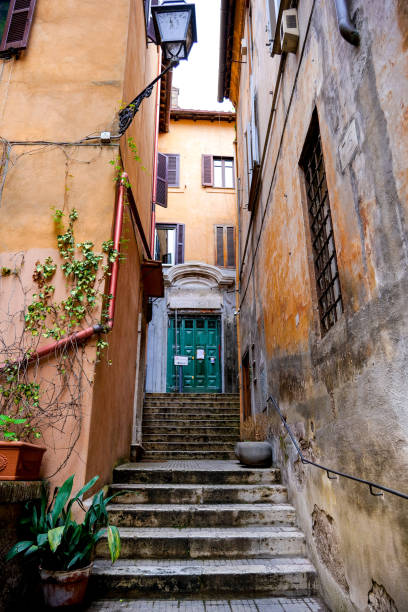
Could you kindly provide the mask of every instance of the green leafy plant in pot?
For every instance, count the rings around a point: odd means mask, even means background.
[[[71,498],[74,476],[70,476],[59,489],[55,489],[51,502],[48,504],[47,494],[44,489],[41,501],[27,505],[27,515],[22,521],[29,534],[26,540],[20,541],[8,552],[6,559],[10,560],[19,555],[26,557],[34,555],[38,558],[45,604],[51,608],[59,608],[80,604],[84,598],[92,566],[93,555],[97,542],[106,535],[112,563],[118,559],[120,552],[120,538],[118,528],[109,524],[107,504],[120,493],[106,498],[102,490],[95,494],[89,507],[86,509],[82,500],[84,494],[93,487],[100,476],[96,476]],[[72,517],[73,504],[78,504],[85,513],[82,523],[77,523]]]
[[[30,443],[41,438],[41,434],[37,426],[35,414],[39,400],[39,384],[20,380],[18,365],[7,363],[0,372],[2,379],[0,385],[0,449],[0,480],[38,480],[42,458],[46,450],[43,446]]]

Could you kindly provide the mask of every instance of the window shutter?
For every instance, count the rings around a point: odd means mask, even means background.
[[[202,186],[213,186],[213,155],[202,155]]]
[[[252,164],[252,166],[254,162],[259,162],[259,147],[258,128],[257,105],[257,94],[251,78],[251,124]]]
[[[235,267],[235,256],[234,231],[234,227],[227,227],[227,266],[230,267]]]
[[[216,229],[216,265],[222,267],[224,266],[224,246],[223,242],[224,230],[223,226],[217,226]]]
[[[168,177],[167,164],[167,156],[158,152],[157,169],[157,175],[156,198],[156,204],[167,208]]]
[[[272,53],[273,41],[275,36],[276,24],[275,4],[275,0],[266,0],[267,25],[267,29],[269,41],[270,50]]]
[[[185,228],[184,224],[177,224],[177,234],[176,257],[176,264],[179,264],[184,263],[184,250],[185,232]]]
[[[2,43],[0,47],[0,53],[12,49],[25,49],[27,46],[34,12],[36,3],[36,0],[11,0],[9,11],[4,31]]]
[[[179,179],[180,155],[167,154],[168,162],[168,187],[179,187]]]
[[[159,0],[145,0],[145,3],[149,4],[148,20],[147,25],[147,34],[148,38],[152,40],[154,42],[156,42],[156,36],[150,9],[151,9],[152,6],[156,6],[159,4]]]

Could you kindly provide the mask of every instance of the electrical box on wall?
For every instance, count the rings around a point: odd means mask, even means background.
[[[296,53],[298,47],[299,39],[298,14],[296,9],[283,10],[282,16],[280,33],[281,47],[282,52]]]
[[[246,57],[247,55],[248,50],[247,43],[246,39],[242,38],[244,39],[241,39],[241,57]]]

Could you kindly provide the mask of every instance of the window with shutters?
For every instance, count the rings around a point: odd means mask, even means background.
[[[216,225],[215,228],[216,254],[216,266],[222,267],[235,268],[235,227],[227,225]]]
[[[155,246],[154,250],[155,254],[155,259],[160,261],[164,264],[169,265],[174,265],[184,263],[184,251],[185,229],[184,224],[165,224],[157,223],[155,231]]]
[[[226,188],[231,189],[235,187],[234,176],[234,159],[231,157],[224,157],[209,155],[202,155],[202,185],[218,188]]]
[[[331,213],[325,170],[317,112],[315,110],[300,161],[300,165],[304,172],[307,196],[307,205],[316,284],[320,318],[321,329],[323,336],[336,322],[343,311],[343,307]]]
[[[168,187],[180,187],[180,154],[167,154],[167,160],[168,182]]]
[[[0,31],[1,35],[0,52],[0,57],[9,57],[14,54],[27,48],[35,7],[37,0],[0,0]]]

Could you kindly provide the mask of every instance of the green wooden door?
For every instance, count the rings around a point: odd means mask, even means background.
[[[190,317],[186,316],[177,318],[177,355],[188,357],[188,365],[180,366],[174,366],[174,358],[176,354],[176,341],[175,318],[169,317],[167,361],[167,392],[179,391],[179,373],[181,369],[182,391],[186,393],[221,393],[221,370],[220,357],[221,353],[220,336],[220,320],[216,317]]]

